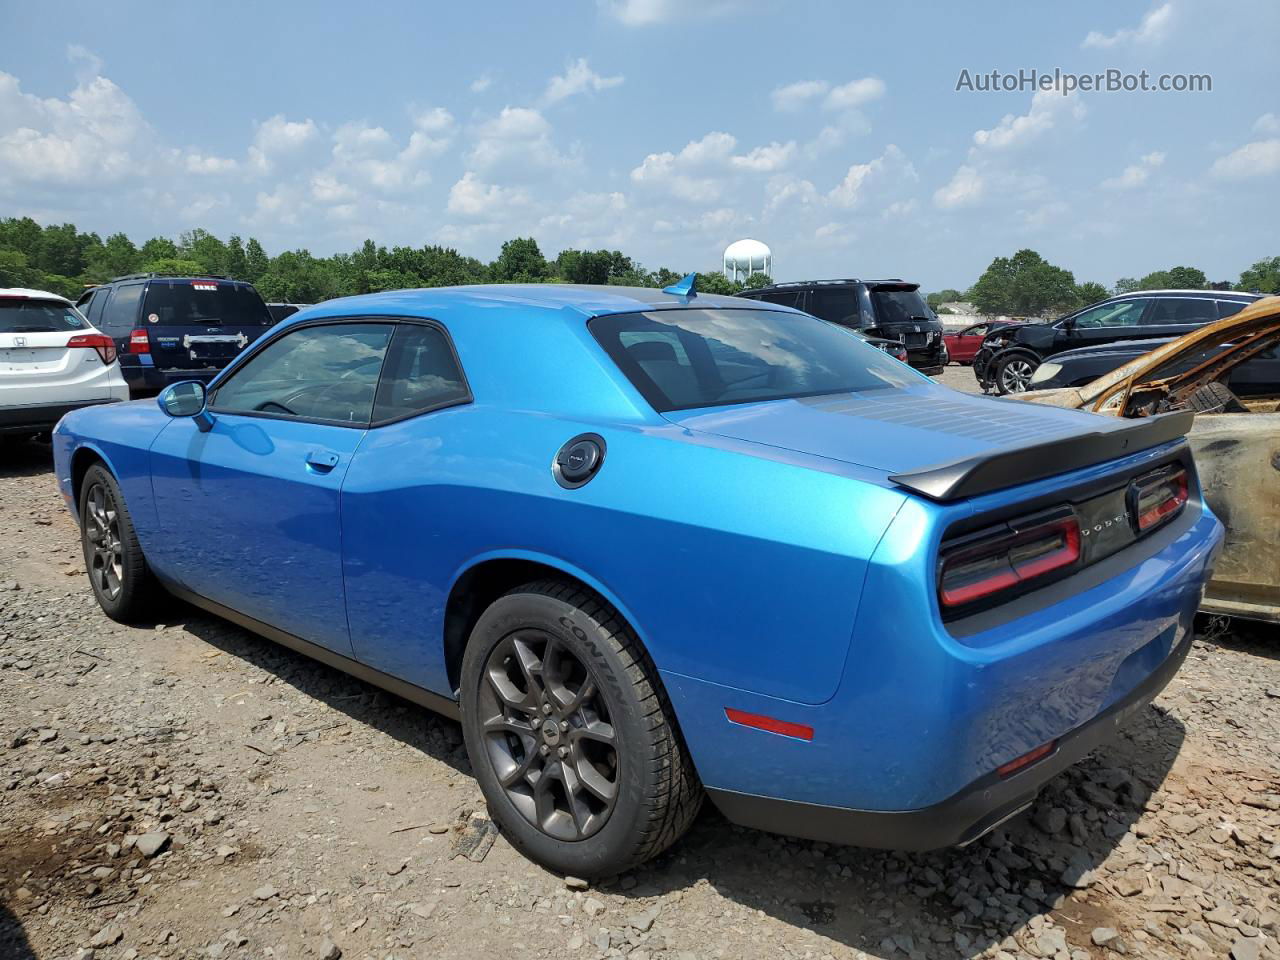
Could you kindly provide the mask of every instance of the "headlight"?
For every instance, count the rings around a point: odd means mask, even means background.
[[[1033,373],[1029,383],[1041,383],[1049,380],[1055,377],[1062,369],[1061,364],[1049,362],[1041,364]]]

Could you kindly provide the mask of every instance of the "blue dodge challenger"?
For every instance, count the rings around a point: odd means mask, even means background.
[[[1136,422],[954,393],[836,326],[782,306],[697,293],[689,280],[662,291],[611,287],[491,286],[402,291],[330,301],[283,320],[208,384],[172,384],[158,399],[71,412],[54,433],[58,484],[80,527],[93,593],[112,619],[146,619],[162,590],[460,721],[475,774],[504,835],[534,861],[580,877],[613,874],[652,857],[679,838],[707,796],[733,822],[765,830],[858,845],[921,850],[968,843],[1029,805],[1044,782],[1089,751],[1162,690],[1188,653],[1195,610],[1222,539],[1222,527],[1203,503],[1180,412]]]

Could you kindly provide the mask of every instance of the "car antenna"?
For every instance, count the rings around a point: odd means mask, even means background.
[[[671,295],[691,298],[696,297],[696,282],[697,272],[689,274],[676,283],[663,288],[662,292]]]

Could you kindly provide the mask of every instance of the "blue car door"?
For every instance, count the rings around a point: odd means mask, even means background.
[[[155,502],[162,534],[158,567],[175,574],[191,592],[348,657],[352,652],[343,586],[340,493],[348,467],[369,426],[381,368],[394,325],[381,322],[327,321],[289,328],[258,351],[209,393],[208,420],[174,419],[153,443],[151,454]]]

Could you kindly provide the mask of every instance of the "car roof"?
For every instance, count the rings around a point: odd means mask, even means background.
[[[72,306],[72,301],[58,294],[47,291],[38,290],[27,288],[0,288],[0,298],[17,298],[54,300]]]
[[[911,285],[918,288],[919,284],[899,278],[870,279],[848,278],[796,281],[782,282],[763,287],[754,288],[743,292],[744,296],[751,294],[776,290],[784,290],[804,287],[823,286],[895,284]]]
[[[223,275],[189,273],[191,274],[149,273],[140,273],[118,276],[105,281],[99,287],[121,282],[156,280],[210,280],[222,283],[227,283],[241,285],[251,285],[250,281],[234,279]]]
[[[1219,299],[1234,299],[1252,301],[1260,299],[1264,295],[1241,291],[1226,291],[1195,289],[1155,289],[1153,290],[1133,291],[1107,298],[1113,300],[1135,297],[1158,296],[1180,296]]]
[[[397,290],[325,301],[289,318],[303,320],[332,316],[390,314],[421,315],[425,313],[491,311],[496,307],[510,307],[554,315],[566,313],[586,317],[660,309],[733,308],[795,312],[788,308],[737,297],[699,293],[692,297],[669,294],[655,288],[596,285],[550,284],[489,284]]]

